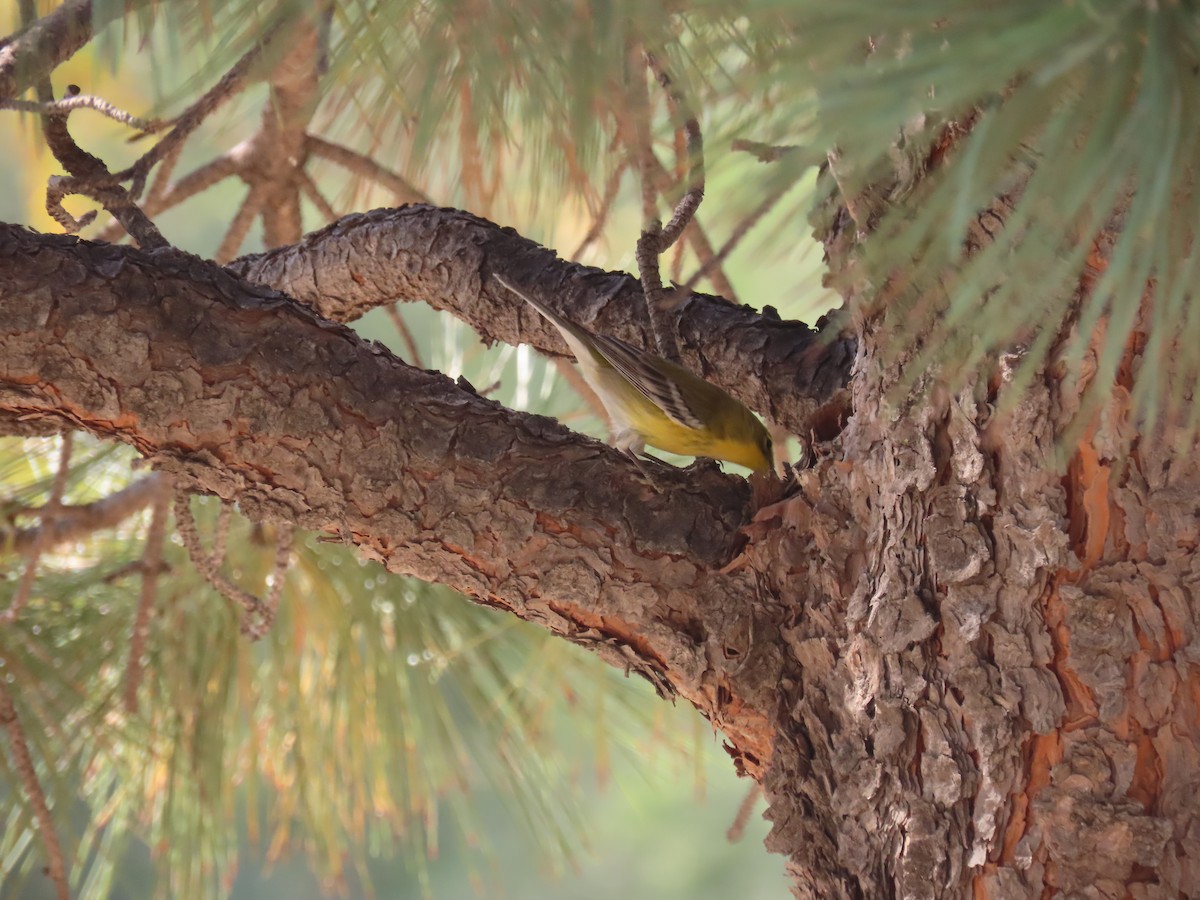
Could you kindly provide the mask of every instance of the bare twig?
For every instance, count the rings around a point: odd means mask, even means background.
[[[230,153],[220,156],[197,168],[172,185],[160,201],[160,205],[156,211],[164,210],[182,202],[227,178],[238,173],[241,163],[238,153],[239,148],[235,147]]]
[[[177,529],[193,565],[206,581],[225,598],[243,609],[245,614],[242,621],[241,630],[253,640],[258,640],[266,633],[261,623],[267,618],[262,602],[257,597],[226,579],[217,569],[210,556],[204,552],[196,526],[190,510],[190,496],[181,490],[175,493],[174,510]]]
[[[168,245],[154,225],[133,202],[123,187],[111,182],[111,174],[102,160],[80,148],[69,133],[67,121],[70,110],[43,112],[42,121],[44,137],[55,158],[71,174],[71,178],[56,177],[51,179],[47,189],[47,212],[69,231],[76,231],[95,217],[94,211],[77,221],[62,206],[62,199],[69,193],[80,193],[99,201],[145,247],[152,248]],[[56,103],[47,70],[34,80],[38,102],[48,108]],[[18,0],[22,21],[30,29],[38,27],[36,0]],[[67,101],[79,95],[79,87],[70,84],[67,89]]]
[[[354,150],[309,134],[306,139],[309,152],[342,166],[353,173],[375,182],[391,191],[398,202],[427,203],[432,202],[423,192],[398,174],[382,166],[373,159]]]
[[[742,838],[751,813],[761,793],[761,786],[755,781],[749,789],[740,804],[734,820],[727,831],[727,840],[731,843],[735,843]]]
[[[635,248],[635,257],[643,290],[643,296],[658,352],[669,360],[678,361],[679,356],[673,330],[663,315],[663,288],[658,260],[661,249],[662,226],[658,214],[658,193],[655,169],[659,165],[653,149],[650,127],[651,109],[643,68],[645,55],[635,61],[635,52],[631,49],[628,55],[630,68],[636,73],[631,82],[631,128],[627,129],[628,149],[636,164],[641,190],[643,221],[642,231]]]
[[[262,211],[266,194],[266,182],[257,182],[251,185],[242,203],[234,217],[214,257],[217,262],[223,264],[234,258],[250,229],[254,219]]]
[[[222,501],[218,514],[217,520],[215,524],[212,550],[209,556],[210,563],[214,567],[218,567],[223,564],[234,511],[233,504]]]
[[[159,476],[154,485],[155,491],[141,564],[141,590],[131,638],[124,688],[124,708],[130,715],[137,712],[137,694],[142,679],[143,667],[142,661],[148,640],[151,615],[155,606],[168,512],[168,503],[173,492],[171,483],[166,476]]]
[[[321,192],[312,178],[307,171],[300,169],[299,174],[301,187],[310,200],[317,208],[327,223],[332,222],[340,217],[327,199]]]
[[[25,735],[21,725],[11,696],[5,686],[4,679],[0,679],[0,722],[7,732],[14,766],[20,777],[23,788],[32,806],[47,857],[48,870],[55,887],[58,900],[69,900],[69,886],[62,848],[57,835],[45,794],[40,784]]]
[[[81,539],[101,529],[112,527],[144,508],[153,501],[160,475],[152,474],[100,500],[86,504],[60,507],[54,516],[34,527],[10,531],[0,527],[0,550],[9,550],[23,557],[31,554],[40,540],[42,553],[62,544]],[[41,517],[46,518],[44,508]]]
[[[291,523],[281,522],[278,526],[274,564],[268,583],[268,593],[263,607],[259,626],[264,633],[269,630],[277,611],[291,557],[291,550],[294,538],[295,530]]]
[[[69,111],[43,113],[43,132],[48,145],[56,159],[69,172],[71,176],[53,176],[48,181],[46,211],[69,233],[75,233],[95,218],[94,210],[77,220],[62,207],[62,199],[71,194],[82,194],[100,202],[145,249],[153,249],[169,245],[154,224],[133,201],[129,193],[115,180],[102,160],[79,147],[70,134],[67,125]],[[48,77],[37,83],[37,96],[43,105],[51,105],[55,102]],[[71,96],[77,94],[78,88],[72,85],[67,89]],[[23,11],[33,8],[26,0],[22,0]]]
[[[38,537],[30,551],[26,564],[10,605],[0,618],[4,622],[13,622],[29,601],[34,583],[40,558],[49,543],[50,523],[61,508],[61,503],[70,469],[70,459],[73,446],[73,434],[66,431],[61,438],[58,465],[47,502],[42,509]]]
[[[147,209],[149,204],[159,202],[166,190],[183,150],[183,142],[176,145],[172,151],[167,154],[154,177],[142,206],[144,211],[150,214]]]
[[[660,269],[661,223],[655,218],[646,224],[636,244],[635,255],[648,313],[660,355],[669,360],[678,362],[679,354],[673,330],[665,314],[665,293],[661,278]]]
[[[149,215],[156,215],[179,204],[240,171],[241,165],[240,146],[199,167],[156,196],[158,185],[164,181],[163,175],[172,157],[167,157],[143,205],[144,211]],[[97,234],[97,239],[112,242],[121,236],[121,224],[113,220]]]
[[[709,259],[704,261],[700,267],[678,291],[684,297],[710,272],[719,270],[723,262],[755,225],[780,201],[782,194],[772,194],[764,199],[757,207],[738,224],[726,242],[716,254]],[[734,299],[731,295],[727,299]]]
[[[659,253],[663,252],[678,240],[698,209],[703,199],[705,187],[703,140],[698,121],[685,97],[680,93],[667,73],[652,53],[646,52],[645,57],[647,66],[655,75],[666,95],[668,108],[679,130],[685,134],[688,167],[687,190],[677,203],[671,218],[661,231]]]
[[[156,144],[128,168],[117,173],[114,177],[116,181],[132,180],[131,192],[134,197],[140,195],[149,172],[157,162],[164,159],[179,145],[212,113],[244,88],[249,74],[265,49],[277,35],[281,26],[276,25],[267,32],[261,40],[238,60],[215,85],[177,118],[174,127]]]
[[[419,349],[412,333],[399,311],[396,304],[392,303],[385,306],[384,308],[405,345],[409,356],[408,363],[418,368],[424,368]]]
[[[133,200],[143,192],[150,171],[159,161],[166,161],[166,172],[161,174],[150,197],[157,203],[165,187],[167,177],[187,138],[208,116],[245,86],[246,79],[263,50],[276,35],[281,26],[276,25],[207,92],[173,121],[173,127],[163,138],[129,167],[116,173],[110,173],[100,160],[86,154],[90,162],[85,166],[80,158],[72,165],[62,153],[75,145],[66,134],[64,112],[46,115],[48,144],[74,178],[53,180],[48,190],[47,211],[69,232],[74,233],[94,219],[94,212],[76,220],[62,208],[62,198],[76,192],[100,201],[142,247],[168,246],[158,230]],[[212,180],[189,189],[194,193],[233,172],[222,172],[223,166],[213,166]],[[161,204],[160,209],[176,204],[192,194],[179,190]],[[49,125],[59,119],[63,122],[57,140],[52,140]],[[39,89],[39,99],[45,104],[54,100]],[[111,227],[106,227],[101,237],[114,237]],[[128,191],[121,183],[126,181],[131,182]],[[64,146],[63,135],[70,145]]]
[[[707,266],[706,273],[717,292],[728,299],[737,302],[736,292],[728,278],[719,264],[711,264],[716,255],[702,225],[698,219],[693,219],[683,235],[703,266]],[[664,191],[670,186],[671,175],[655,155],[650,161],[653,176]],[[670,301],[664,294],[663,303],[668,310],[678,305],[675,301]],[[673,296],[677,298],[686,297],[685,293],[674,291]]]
[[[90,109],[118,122],[137,129],[145,133],[154,133],[168,126],[170,122],[166,120],[140,118],[120,109],[107,100],[93,95],[76,94],[62,99],[48,102],[27,101],[14,99],[0,100],[0,109],[38,113],[43,115],[58,114],[65,114],[78,109]]]
[[[738,299],[735,289],[716,257],[706,232],[699,220],[694,219],[685,233],[686,239],[702,265],[707,267],[706,274],[717,293],[736,303]]]
[[[796,145],[773,145],[749,140],[737,139],[732,142],[731,148],[735,151],[748,152],[764,163],[778,161],[802,148]]]
[[[598,238],[606,223],[620,186],[621,179],[629,163],[623,161],[612,171],[606,181],[603,195],[599,206],[595,213],[592,225],[570,258],[576,260],[588,246]]]
[[[68,234],[76,234],[95,219],[96,211],[92,210],[77,219],[66,210],[62,202],[67,196],[82,192],[75,189],[78,181],[67,176],[50,176],[47,187],[45,210]]]
[[[668,306],[660,272],[660,255],[674,244],[692,221],[704,197],[704,163],[702,134],[698,122],[687,101],[677,89],[666,71],[650,52],[644,52],[645,64],[655,76],[666,95],[668,109],[678,129],[685,137],[684,145],[687,155],[687,188],[676,204],[670,220],[665,227],[659,224],[652,186],[661,167],[646,134],[640,136],[644,142],[638,149],[641,160],[644,220],[643,231],[637,243],[635,254],[648,312],[660,354],[670,360],[678,360],[678,349],[673,330],[667,316]]]

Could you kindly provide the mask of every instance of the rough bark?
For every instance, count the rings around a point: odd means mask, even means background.
[[[1065,470],[1056,457],[1083,385],[1063,382],[1052,359],[1007,417],[995,413],[1011,372],[1002,358],[991,382],[971,383],[952,395],[930,371],[902,402],[892,398],[920,348],[900,350],[886,342],[893,324],[865,292],[852,292],[859,350],[851,386],[853,412],[834,458],[803,474],[804,499],[787,500],[747,550],[747,565],[771,576],[766,591],[793,611],[782,631],[786,646],[774,756],[764,784],[774,825],[768,846],[789,855],[799,897],[1200,897],[1200,765],[1200,678],[1195,586],[1200,582],[1200,476],[1192,455],[1171,452],[1171,434],[1138,435],[1127,418],[1130,378],[1145,361],[1131,348],[1122,381]],[[843,211],[823,222],[832,267],[848,267],[856,240]],[[972,240],[981,244],[1010,206],[1002,199],[980,214]],[[819,583],[817,602],[793,585]],[[810,568],[814,543],[823,561]]]
[[[541,417],[512,412],[436,374],[409,368],[382,348],[266,289],[246,285],[212,264],[172,251],[146,252],[5,228],[0,231],[0,409],[18,415],[60,420],[133,445],[182,484],[236,501],[250,518],[278,518],[341,536],[395,571],[447,584],[482,602],[510,610],[649,678],[663,694],[683,694],[729,734],[748,770],[757,772],[770,751],[765,719],[778,660],[772,652],[749,658],[746,643],[773,631],[772,618],[752,572],[722,572],[740,544],[751,498],[746,482],[703,463],[684,470],[649,463],[649,481],[623,454]]]
[[[248,280],[276,288],[336,321],[352,321],[375,307],[399,300],[419,300],[460,317],[489,342],[527,343],[544,352],[570,355],[557,332],[521,301],[495,283],[490,274],[499,273],[519,285],[529,285],[576,321],[641,346],[655,346],[638,279],[560,260],[555,253],[513,231],[463,211],[414,205],[350,215],[292,245],[233,261],[227,268]],[[683,363],[726,389],[754,409],[797,434],[828,437],[835,432],[845,411],[844,387],[853,355],[853,342],[830,327],[819,331],[710,296],[697,294],[679,310],[678,339]]]

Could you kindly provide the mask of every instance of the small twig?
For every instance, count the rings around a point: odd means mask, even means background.
[[[269,30],[260,41],[239,59],[212,88],[175,119],[175,125],[160,141],[129,167],[113,176],[116,181],[132,180],[130,191],[134,198],[141,194],[148,174],[155,164],[169,155],[211,114],[245,87],[247,76],[265,49],[278,34],[281,26],[277,25]]]
[[[114,584],[128,576],[142,571],[142,564],[139,559],[138,561],[128,563],[103,576],[101,581],[106,584]],[[166,566],[160,568],[166,569]]]
[[[687,188],[676,204],[667,226],[662,226],[657,218],[657,201],[654,195],[657,170],[661,168],[648,137],[648,100],[646,104],[647,124],[639,138],[638,151],[642,178],[644,228],[636,246],[635,254],[648,312],[660,354],[670,360],[679,360],[678,348],[668,316],[668,306],[660,272],[660,256],[677,241],[694,217],[704,197],[704,171],[703,138],[698,122],[686,99],[675,87],[667,72],[650,52],[644,52],[645,64],[656,77],[666,96],[668,109],[675,123],[677,132],[684,133],[687,158]]]
[[[218,157],[197,168],[173,184],[160,201],[156,211],[161,211],[176,205],[190,198],[225,179],[238,173],[241,165],[237,152],[240,148],[236,147],[228,153]]]
[[[685,238],[702,265],[709,266],[706,272],[715,290],[720,294],[733,302],[737,302],[736,292],[720,265],[710,265],[716,254],[699,219],[693,219],[685,233]],[[671,175],[656,156],[651,161],[652,173],[662,188],[666,188],[671,180]],[[686,297],[686,293],[679,291],[672,291],[673,299],[662,298],[668,310],[676,307],[680,298]]]
[[[684,242],[675,243],[672,254],[671,267],[671,281],[676,284],[681,280],[683,263],[685,248]]]
[[[700,267],[677,292],[684,297],[692,291],[699,281],[711,272],[719,269],[724,261],[751,229],[780,201],[782,194],[772,194],[766,198],[747,216],[738,224],[726,242],[716,254],[702,263]],[[730,300],[735,298],[727,295]]]
[[[295,530],[291,523],[282,522],[278,524],[274,565],[269,579],[269,588],[260,618],[259,626],[263,634],[270,629],[277,611],[291,557],[291,550],[294,538]]]
[[[130,644],[124,690],[124,709],[131,715],[137,712],[137,693],[142,680],[143,666],[142,661],[149,635],[151,615],[155,606],[168,513],[168,502],[173,492],[171,483],[167,476],[161,475],[155,485],[155,494],[141,562],[141,589]]]
[[[692,220],[703,199],[705,188],[705,170],[702,135],[698,121],[687,100],[676,88],[668,74],[652,53],[646,52],[645,57],[647,66],[654,74],[666,94],[668,109],[676,123],[676,128],[685,134],[688,162],[688,188],[676,205],[672,217],[662,229],[660,254],[675,243]]]
[[[212,550],[209,556],[210,563],[214,568],[219,567],[223,564],[234,511],[233,504],[222,501],[218,513],[217,520],[215,524]]]
[[[54,884],[59,900],[70,900],[69,886],[62,848],[57,835],[45,794],[40,784],[25,735],[16,712],[15,705],[4,683],[4,679],[0,679],[0,722],[7,731],[13,761],[33,810],[46,853],[49,873]]]
[[[638,65],[632,87],[632,145],[629,150],[635,161],[640,183],[643,219],[642,231],[635,248],[635,256],[645,303],[656,345],[661,355],[669,360],[678,361],[678,351],[673,332],[661,314],[663,307],[663,290],[658,259],[660,251],[661,223],[658,217],[658,191],[656,186],[655,169],[660,166],[653,149],[650,131],[650,103],[643,70]]]
[[[660,268],[661,224],[655,219],[646,224],[636,244],[635,255],[648,313],[660,355],[671,361],[678,361],[679,355],[673,330],[665,314],[665,293],[661,278]]]
[[[45,210],[64,230],[68,234],[76,234],[93,221],[97,214],[94,209],[77,219],[68,212],[62,204],[66,196],[82,192],[77,189],[79,181],[68,176],[52,176],[48,179]]]
[[[147,208],[151,203],[158,203],[167,189],[172,175],[182,153],[184,145],[181,143],[176,145],[172,151],[167,154],[155,175],[142,206],[149,215]]]
[[[79,147],[70,134],[67,125],[68,112],[48,112],[42,116],[43,132],[48,146],[58,162],[69,172],[70,176],[53,176],[48,180],[46,206],[47,212],[69,233],[76,233],[95,218],[95,210],[77,220],[62,207],[62,200],[72,193],[90,197],[103,205],[146,250],[170,246],[155,225],[136,204],[130,194],[115,180],[102,160]],[[37,95],[42,104],[53,104],[54,98],[49,79],[45,77],[37,85]],[[78,95],[78,88],[73,85],[68,87],[68,96]]]
[[[112,177],[103,161],[80,148],[70,134],[67,125],[69,111],[42,113],[42,124],[44,137],[55,158],[74,178],[52,178],[48,186],[46,206],[48,213],[70,233],[76,231],[96,217],[94,211],[76,221],[62,206],[62,199],[69,193],[81,193],[98,201],[147,249],[169,245],[155,226],[132,201],[125,189],[118,184],[109,183]],[[56,103],[51,82],[47,72],[34,82],[38,101],[43,105]],[[36,0],[19,0],[21,19],[26,26],[33,27],[38,17]],[[79,87],[70,84],[67,89],[67,101],[80,94]]]
[[[164,181],[163,174],[172,159],[168,156],[143,205],[144,211],[149,215],[156,215],[181,203],[240,171],[241,162],[237,154],[238,148],[207,162],[182,178],[159,195],[155,196],[158,185]],[[96,235],[98,240],[113,241],[120,237],[121,224],[113,220]]]
[[[571,256],[571,260],[577,260],[584,250],[599,237],[606,223],[620,186],[622,177],[628,165],[627,161],[622,161],[610,174],[606,182],[600,205],[595,213],[592,225],[574,252]]]
[[[214,258],[220,264],[227,263],[236,256],[252,225],[255,218],[262,210],[268,186],[267,182],[258,181],[252,184],[249,189],[218,248]]]
[[[48,500],[41,512],[38,536],[29,554],[27,562],[9,607],[0,618],[0,621],[7,623],[14,621],[29,601],[41,555],[49,544],[49,536],[51,532],[50,522],[59,511],[70,469],[70,460],[73,444],[73,436],[71,432],[65,432],[61,439],[58,465]]]
[[[772,145],[756,141],[737,139],[732,142],[731,149],[735,151],[747,152],[754,156],[761,162],[766,163],[778,161],[801,149],[798,145]]]
[[[241,630],[253,640],[259,640],[266,632],[260,626],[266,615],[262,602],[257,597],[226,579],[217,569],[209,555],[205,553],[190,508],[190,496],[181,489],[175,492],[174,509],[177,530],[192,563],[208,584],[229,601],[242,608],[245,614],[242,621]]]
[[[401,339],[404,343],[409,357],[408,361],[410,365],[423,369],[424,367],[418,346],[410,329],[398,309],[396,304],[392,303],[384,307],[386,313],[391,320]]]
[[[398,174],[382,166],[371,158],[354,150],[310,134],[306,138],[308,150],[313,154],[340,165],[353,173],[375,182],[392,191],[398,202],[426,203],[432,202],[423,192]]]
[[[327,223],[332,222],[340,217],[327,199],[321,192],[316,184],[306,170],[300,168],[297,172],[300,180],[301,188],[325,219]]]
[[[0,100],[0,109],[37,113],[44,115],[57,114],[65,114],[78,109],[90,109],[118,122],[148,134],[158,132],[171,124],[169,120],[140,118],[120,109],[110,102],[97,96],[84,94],[76,94],[62,99],[45,102],[28,101],[16,99]]]
[[[761,793],[761,785],[755,781],[747,792],[740,804],[733,822],[727,831],[727,840],[731,843],[735,843],[742,838],[750,816]]]

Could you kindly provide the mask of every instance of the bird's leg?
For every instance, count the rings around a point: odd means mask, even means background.
[[[617,433],[612,440],[612,446],[628,455],[644,477],[649,478],[649,474],[639,458],[645,448],[645,442],[639,433],[632,429],[626,428]]]

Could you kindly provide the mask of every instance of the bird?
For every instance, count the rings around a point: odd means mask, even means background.
[[[600,398],[611,421],[613,432],[612,445],[637,461],[647,446],[679,455],[700,456],[736,463],[758,473],[773,470],[772,440],[766,428],[748,408],[726,392],[679,365],[613,337],[592,332],[567,319],[497,274],[492,275],[500,285],[525,301],[556,327],[578,362],[582,377]]]

